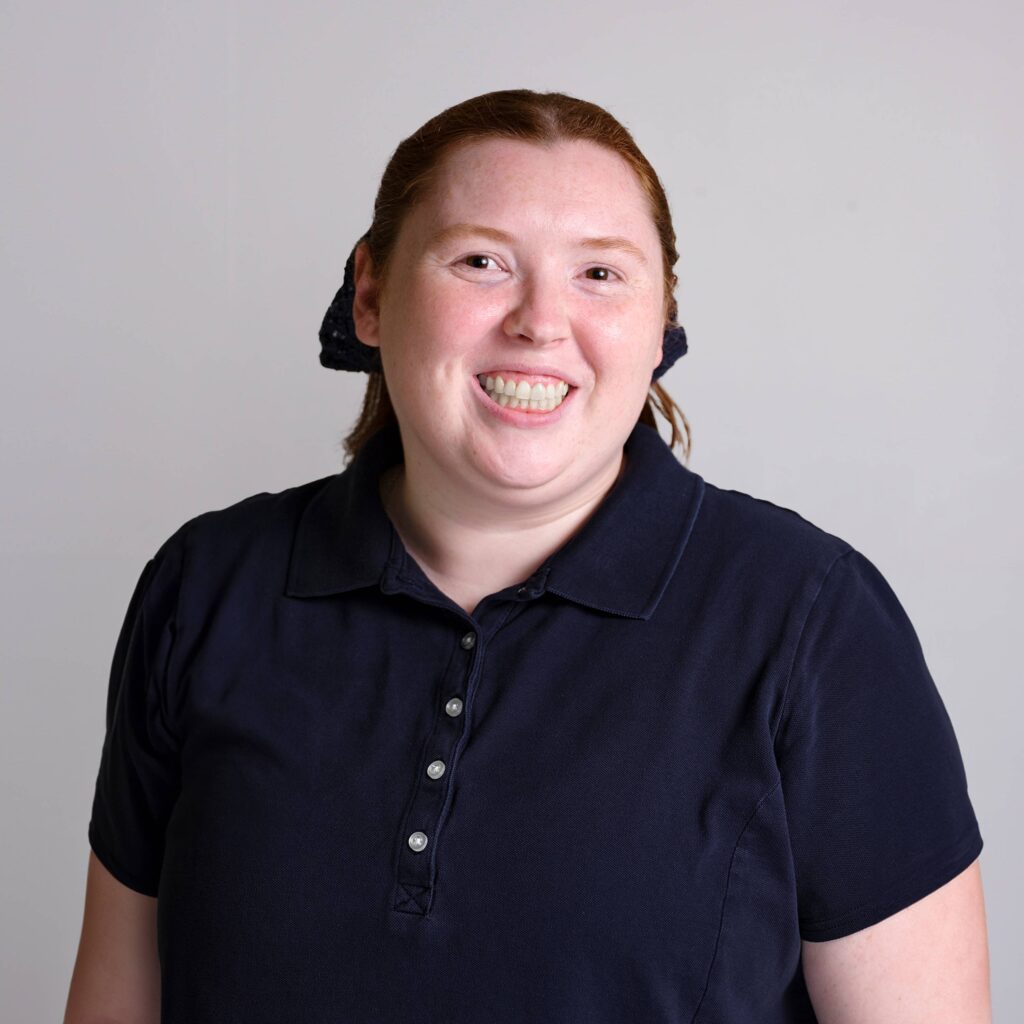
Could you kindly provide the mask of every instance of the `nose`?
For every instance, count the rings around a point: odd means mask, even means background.
[[[518,298],[504,320],[504,329],[510,336],[524,338],[538,344],[548,344],[567,338],[570,333],[570,321],[564,289],[552,276],[536,274],[526,279],[518,293]]]

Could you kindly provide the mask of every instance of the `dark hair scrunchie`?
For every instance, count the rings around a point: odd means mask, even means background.
[[[321,344],[320,363],[326,368],[370,373],[382,371],[379,348],[362,343],[356,334],[353,316],[355,251],[358,246],[358,241],[345,265],[343,282],[334,297],[324,316],[318,336]],[[652,381],[664,374],[687,350],[687,338],[682,325],[667,327],[664,333],[662,361],[653,372]]]

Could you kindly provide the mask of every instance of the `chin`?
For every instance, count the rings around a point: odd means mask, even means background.
[[[555,463],[547,459],[541,460],[524,455],[520,458],[511,458],[490,462],[480,468],[480,473],[495,485],[504,488],[526,491],[543,486],[559,476],[566,468],[562,462]]]

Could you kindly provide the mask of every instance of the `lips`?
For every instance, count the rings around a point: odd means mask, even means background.
[[[531,384],[535,382],[552,383],[565,382],[571,387],[577,386],[572,376],[567,374],[560,368],[547,364],[530,365],[513,361],[514,362],[498,364],[476,371],[475,376],[494,377],[501,376],[507,381],[510,377],[515,380],[526,379]]]

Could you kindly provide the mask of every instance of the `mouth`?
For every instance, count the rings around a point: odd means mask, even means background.
[[[504,374],[497,371],[493,373],[480,373],[476,378],[480,386],[491,402],[503,408],[538,414],[551,412],[560,407],[568,395],[577,389],[566,381],[552,375],[527,375],[511,372]]]

